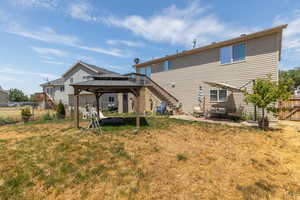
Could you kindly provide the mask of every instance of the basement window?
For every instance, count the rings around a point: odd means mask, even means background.
[[[210,90],[210,101],[213,102],[225,102],[227,99],[227,90],[226,90],[220,89],[222,90]]]

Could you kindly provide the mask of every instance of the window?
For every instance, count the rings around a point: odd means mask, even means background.
[[[218,90],[211,90],[210,93],[210,101],[218,101]]]
[[[74,77],[70,78],[70,82],[72,85],[73,81],[73,78]]]
[[[114,97],[110,96],[109,98],[109,102],[114,102]]]
[[[151,77],[152,70],[151,66],[147,66],[149,67],[146,67],[146,71],[145,75],[149,77]]]
[[[151,66],[147,66],[149,67],[140,68],[139,72],[141,73],[139,74],[143,74],[149,77],[151,77],[152,69],[151,71]]]
[[[221,64],[226,64],[234,62],[239,61],[245,60],[246,54],[246,47],[245,43],[241,43],[243,44],[240,44],[229,46],[224,47],[220,49],[220,60]]]
[[[243,60],[245,60],[246,53],[245,50],[246,49],[245,46],[246,48],[245,44],[241,44],[237,45],[234,45],[233,48],[233,62]]]
[[[226,101],[227,99],[227,90],[219,90],[219,96],[217,97],[219,97],[218,101]]]
[[[233,62],[232,61],[232,46],[227,46],[229,47],[225,47],[221,48],[221,57],[220,55],[221,64],[225,64]]]
[[[164,66],[162,67],[164,67],[164,71],[168,71],[168,70],[172,69],[172,61],[168,60],[164,62]]]
[[[210,90],[210,101],[215,102],[223,102],[227,100],[227,90]]]
[[[60,87],[60,92],[64,92],[65,91],[65,87],[63,86]]]

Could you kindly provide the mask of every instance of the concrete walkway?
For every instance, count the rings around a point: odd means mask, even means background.
[[[211,119],[207,119],[203,117],[198,118],[191,115],[173,115],[169,117],[171,118],[185,120],[194,121],[205,122],[212,123],[225,124],[223,125],[236,126],[242,127],[244,126],[253,127],[257,127],[257,123],[252,123],[244,121],[242,122],[237,122],[227,119],[216,119],[218,118]],[[276,126],[277,122],[270,122],[270,125],[271,127]]]

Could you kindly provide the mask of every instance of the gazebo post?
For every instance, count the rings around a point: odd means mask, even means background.
[[[140,89],[137,89],[136,92],[135,97],[136,95],[136,109],[135,107],[136,113],[136,127],[137,129],[140,128]]]
[[[95,93],[96,101],[96,108],[98,118],[99,116],[99,112],[100,114],[99,109],[99,97],[100,97],[98,92]]]
[[[78,88],[74,88],[74,99],[75,115],[75,124],[74,124],[76,128],[79,128],[79,94],[80,92]]]

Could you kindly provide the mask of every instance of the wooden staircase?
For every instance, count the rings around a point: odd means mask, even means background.
[[[162,101],[166,102],[167,106],[168,107],[176,113],[180,113],[181,111],[181,107],[178,99],[171,94],[150,78],[143,74],[131,73],[132,74],[127,74],[127,76],[134,77],[134,81],[136,81],[145,85],[156,97]]]
[[[56,109],[57,106],[53,98],[51,97],[46,93],[44,93],[44,97],[45,103],[49,105],[52,109]]]

